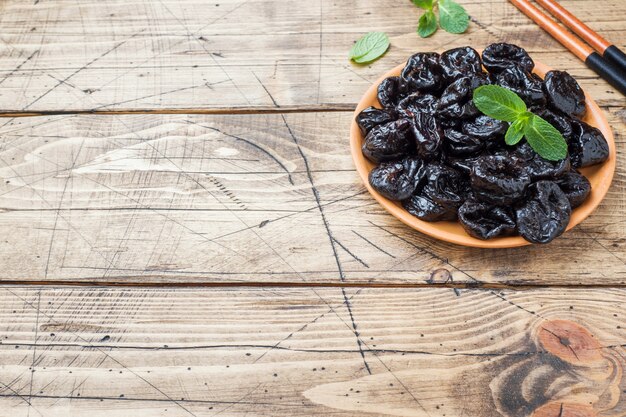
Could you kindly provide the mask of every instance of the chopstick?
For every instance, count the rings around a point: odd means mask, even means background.
[[[552,36],[585,63],[590,68],[594,71],[623,94],[626,95],[626,74],[619,68],[606,60],[589,46],[584,43],[570,32],[563,28],[548,16],[527,0],[509,0],[510,2]]]
[[[580,20],[556,1],[554,0],[536,0],[536,2],[558,19],[558,20],[584,40],[606,59],[617,65],[624,71],[626,71],[626,54],[616,46],[604,38]]]

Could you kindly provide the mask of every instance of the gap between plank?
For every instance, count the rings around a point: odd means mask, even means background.
[[[35,117],[61,115],[122,115],[145,114],[178,114],[201,115],[252,115],[275,114],[304,113],[343,112],[353,112],[356,108],[356,104],[352,103],[337,103],[339,104],[317,105],[308,106],[304,105],[293,105],[274,107],[248,107],[226,108],[195,108],[133,109],[99,110],[92,109],[82,110],[81,109],[28,111],[18,110],[4,110],[0,109],[0,118],[10,118]],[[596,102],[603,110],[608,111],[612,108],[623,109],[623,100],[606,100],[606,102]]]
[[[466,282],[428,283],[424,282],[408,283],[392,283],[342,282],[271,282],[192,282],[188,281],[172,282],[146,281],[142,282],[132,281],[100,281],[48,280],[44,281],[36,280],[0,280],[0,287],[6,286],[71,287],[121,287],[154,288],[259,288],[263,287],[278,288],[401,288],[413,289],[434,288],[463,289],[508,290],[557,289],[626,289],[626,283],[609,284],[533,283],[506,283]]]
[[[187,114],[210,115],[280,114],[289,113],[309,113],[332,112],[353,112],[357,104],[347,103],[333,105],[303,106],[259,107],[217,108],[206,109],[201,108],[159,109],[129,109],[107,110],[59,110],[25,111],[0,110],[0,117],[36,117],[43,116],[84,114],[93,115],[121,115],[144,114]]]

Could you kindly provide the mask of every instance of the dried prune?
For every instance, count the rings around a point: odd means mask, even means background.
[[[451,119],[465,119],[477,116],[480,113],[472,101],[473,91],[480,86],[489,83],[488,78],[482,74],[477,74],[472,77],[464,77],[460,78],[448,86],[443,92],[437,105],[438,115],[440,119],[444,118]]]
[[[545,106],[546,102],[546,98],[543,88],[543,81],[537,77],[518,66],[514,66],[505,69],[495,77],[495,83],[514,92],[519,95],[528,106]]]
[[[514,155],[524,161],[524,167],[533,182],[542,179],[555,179],[570,169],[570,161],[569,157],[558,161],[550,161],[543,158],[534,151],[527,142],[525,142],[517,147]]]
[[[385,124],[390,122],[396,120],[395,114],[384,110],[378,109],[372,106],[370,106],[360,112],[356,118],[357,125],[359,126],[360,130],[363,135],[367,135],[372,128],[376,126]]]
[[[467,201],[458,209],[458,214],[459,220],[464,229],[469,235],[479,239],[485,240],[500,236],[504,236],[514,234],[516,227],[516,223],[511,209],[509,208],[495,206],[479,202],[471,201]]]
[[[585,96],[583,90],[577,82],[571,75],[564,71],[558,71],[554,70],[549,72],[545,75],[544,82],[544,87],[549,105],[559,111],[571,116],[581,117],[585,111]]]
[[[529,187],[529,199],[519,205],[516,210],[517,226],[519,234],[525,239],[533,243],[547,243],[559,236],[564,232],[568,225],[571,213],[571,206],[566,196],[556,183],[551,181],[540,181],[533,184]]]
[[[460,173],[465,175],[469,175],[471,171],[473,166],[481,156],[467,157],[463,158],[459,157],[447,156],[446,159],[446,163],[451,167],[455,169]]]
[[[438,100],[435,96],[429,94],[413,93],[400,101],[396,108],[398,114],[402,117],[410,118],[414,116],[418,113],[434,114],[437,106]]]
[[[591,191],[591,185],[588,179],[578,172],[573,170],[567,172],[557,179],[557,183],[566,196],[572,209],[580,206],[584,202]]]
[[[433,116],[426,113],[417,113],[413,119],[413,134],[415,139],[415,143],[418,156],[426,161],[434,159],[440,155],[443,139],[443,133],[436,120]]]
[[[422,220],[430,222],[441,221],[451,221],[456,220],[457,216],[456,210],[444,207],[435,202],[428,196],[421,194],[417,194],[403,201],[403,207],[411,214]]]
[[[516,158],[497,155],[489,155],[480,157],[473,166],[470,174],[471,184],[476,194],[477,198],[488,203],[499,205],[508,205],[524,197],[527,188],[531,182],[530,177],[522,165],[520,160]]]
[[[482,65],[480,57],[477,51],[470,47],[460,47],[443,52],[440,57],[440,64],[447,81],[450,82],[462,77],[472,76],[473,73],[482,73]]]
[[[465,156],[474,155],[481,151],[484,146],[484,142],[480,139],[463,133],[453,129],[446,129],[444,132],[444,147],[448,154],[455,156]]]
[[[401,119],[396,121],[374,127],[366,136],[362,148],[363,154],[372,162],[377,163],[400,159],[407,155],[411,151],[413,144],[412,123],[406,119]]]
[[[453,169],[440,164],[431,164],[426,168],[425,175],[426,182],[421,194],[428,196],[434,202],[443,207],[452,210],[456,210],[468,198],[469,185],[466,179],[462,178],[460,174]]]
[[[607,161],[609,154],[609,149],[608,144],[604,136],[600,130],[585,123],[577,120],[572,122],[573,131],[568,144],[569,152],[573,168],[585,167]]]
[[[419,159],[414,157],[410,157],[398,162],[383,163],[373,169],[369,175],[369,181],[372,187],[382,195],[387,198],[394,200],[403,200],[409,198],[421,184],[425,176],[425,164]]]
[[[501,139],[506,132],[508,126],[506,122],[493,119],[485,115],[480,115],[474,120],[463,123],[462,128],[463,133],[467,134],[486,141],[489,140],[493,141]]]
[[[385,108],[394,108],[402,98],[401,92],[401,88],[400,77],[395,76],[393,77],[389,77],[383,80],[379,85],[377,91],[377,97],[380,104]]]
[[[401,74],[401,78],[408,88],[409,92],[415,91],[424,92],[438,92],[442,87],[444,79],[442,69],[440,63],[440,56],[436,53],[418,53],[410,57]]]
[[[483,65],[485,66],[490,73],[498,73],[508,68],[519,66],[521,68],[526,71],[531,72],[535,66],[533,61],[525,50],[515,45],[506,43],[495,43],[486,47],[482,54]]]

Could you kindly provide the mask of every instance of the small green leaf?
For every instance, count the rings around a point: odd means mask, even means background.
[[[465,32],[469,25],[469,16],[462,6],[452,0],[440,0],[439,5],[439,22],[442,28],[448,32],[458,34]]]
[[[485,85],[476,89],[473,94],[473,102],[480,111],[486,115],[495,119],[509,122],[513,122],[518,119],[521,115],[527,111],[527,107],[520,97],[513,92],[505,88],[495,85]]]
[[[432,10],[433,6],[433,0],[412,0],[413,4],[416,5],[416,6],[426,10]]]
[[[510,125],[506,133],[505,137],[505,141],[507,145],[515,145],[523,138],[526,121],[522,119],[518,119]]]
[[[425,38],[430,36],[435,33],[438,27],[436,17],[433,11],[429,10],[422,15],[419,20],[419,23],[417,31],[420,37]]]
[[[525,125],[524,134],[530,146],[542,157],[547,160],[556,161],[563,159],[567,156],[567,144],[561,133],[549,123],[539,116],[533,115]]]
[[[380,57],[386,52],[390,45],[389,40],[386,34],[381,32],[369,32],[358,40],[353,46],[350,51],[349,56],[354,62],[361,64],[368,63],[375,60]]]

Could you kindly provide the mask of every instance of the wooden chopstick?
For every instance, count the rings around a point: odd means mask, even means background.
[[[556,0],[534,0],[567,27],[579,36],[605,58],[622,68],[626,72],[626,54],[616,46],[597,33],[562,6]]]
[[[509,0],[510,2],[552,36],[585,63],[590,68],[594,71],[623,94],[626,95],[626,73],[620,68],[606,60],[589,46],[582,41],[570,32],[565,29],[527,0]]]

